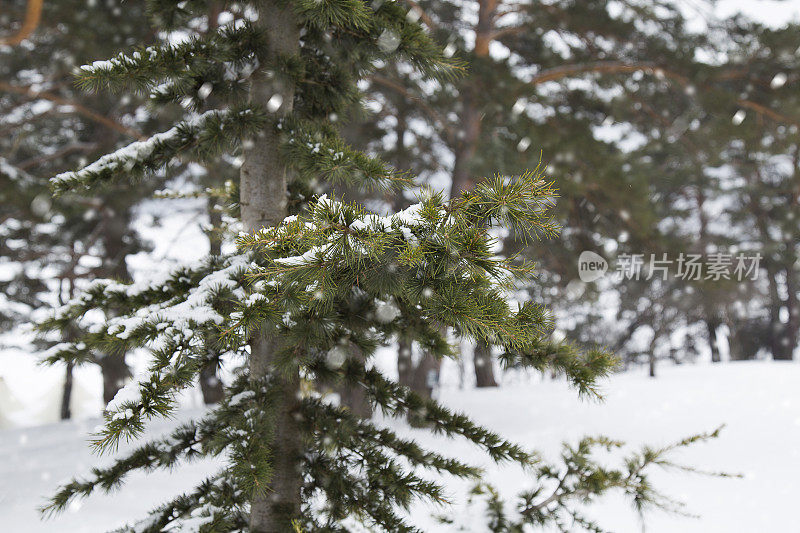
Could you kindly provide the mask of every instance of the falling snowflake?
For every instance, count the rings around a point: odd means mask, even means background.
[[[395,32],[387,28],[382,32],[377,41],[377,44],[381,51],[388,53],[394,52],[399,46],[401,41],[399,35]]]

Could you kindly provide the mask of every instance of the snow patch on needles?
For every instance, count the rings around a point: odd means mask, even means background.
[[[106,155],[80,170],[64,172],[57,175],[50,180],[51,185],[56,189],[62,189],[74,183],[82,183],[103,172],[121,170],[130,171],[136,163],[151,157],[156,150],[163,144],[179,139],[186,128],[195,129],[202,127],[209,120],[226,112],[218,110],[211,110],[198,115],[193,116],[164,132],[158,133],[145,140],[134,142],[116,151]]]
[[[118,418],[116,415],[118,415],[124,406],[133,403],[139,402],[141,398],[141,385],[140,378],[137,377],[128,382],[119,390],[111,401],[107,404],[106,408],[109,412],[116,411],[118,412],[114,417],[115,420],[122,418],[128,419],[133,417],[122,416]]]
[[[179,332],[186,338],[192,338],[194,327],[211,323],[220,324],[224,321],[224,317],[217,313],[210,304],[217,291],[221,288],[231,289],[239,300],[244,298],[244,291],[232,277],[237,272],[250,265],[249,257],[245,255],[237,255],[230,258],[226,267],[208,274],[199,282],[198,286],[190,290],[186,298],[177,303],[155,304],[148,307],[132,316],[125,316],[114,318],[108,321],[107,333],[122,339],[127,338],[138,329],[149,323],[156,323],[158,329],[168,336],[175,336]]]

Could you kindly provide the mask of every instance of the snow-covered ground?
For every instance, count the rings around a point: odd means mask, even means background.
[[[564,440],[575,442],[581,435],[601,433],[636,444],[664,444],[686,435],[728,424],[718,440],[689,449],[680,456],[681,461],[704,469],[743,473],[742,479],[709,478],[678,473],[664,473],[654,477],[658,487],[688,504],[688,510],[701,518],[689,518],[656,513],[647,518],[647,532],[717,532],[796,531],[796,522],[792,517],[800,490],[800,462],[800,365],[758,362],[660,368],[660,377],[652,381],[639,370],[615,376],[607,382],[605,403],[583,403],[562,382],[532,378],[507,385],[497,390],[446,390],[440,399],[510,438],[553,457]],[[96,532],[110,529],[138,517],[167,497],[186,490],[219,465],[199,463],[171,472],[131,476],[123,489],[108,496],[95,496],[71,507],[62,517],[41,523],[35,509],[60,482],[110,458],[93,458],[86,445],[86,435],[97,423],[96,419],[0,431],[0,530],[12,532]],[[463,442],[437,439],[393,420],[399,432],[458,457],[490,466],[488,479],[509,495],[527,487],[524,474],[513,469],[492,467],[475,448]],[[591,512],[609,530],[625,533],[639,531],[642,527],[626,504],[611,496]],[[449,484],[452,499],[461,503],[454,514],[468,531],[484,531],[476,517],[482,514],[481,504],[465,505],[464,484]],[[445,510],[421,504],[415,511],[416,517],[441,513]],[[151,434],[166,431],[174,422],[154,423]],[[427,524],[426,531],[454,531],[453,527]],[[182,417],[198,414],[187,410]]]

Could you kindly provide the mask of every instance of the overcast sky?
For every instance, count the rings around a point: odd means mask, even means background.
[[[800,0],[719,0],[718,4],[713,11],[713,15],[722,18],[730,16],[738,12],[742,12],[751,18],[765,24],[776,27],[784,25],[789,22],[800,22]],[[687,10],[687,14],[692,13],[699,18],[712,15],[705,0],[675,0]]]

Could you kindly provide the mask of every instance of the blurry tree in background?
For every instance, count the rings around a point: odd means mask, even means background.
[[[515,172],[536,166],[544,153],[550,171],[559,175],[560,217],[566,229],[563,235],[566,246],[555,250],[545,242],[531,253],[543,259],[542,277],[563,288],[576,276],[577,257],[582,249],[595,249],[614,236],[635,217],[644,228],[653,218],[649,208],[647,182],[625,180],[628,187],[620,187],[627,157],[619,143],[605,141],[594,132],[608,123],[614,105],[633,105],[629,84],[648,87],[652,91],[668,91],[671,82],[662,75],[665,66],[691,65],[697,38],[684,32],[682,15],[668,2],[652,2],[638,9],[620,9],[617,2],[510,3],[482,0],[478,2],[421,2],[412,12],[449,44],[450,51],[468,59],[468,75],[453,84],[419,88],[412,75],[396,71],[375,74],[370,89],[386,109],[379,112],[386,135],[395,142],[397,159],[389,159],[400,169],[410,153],[416,156],[416,170],[428,178],[447,173],[446,186],[452,196],[472,186],[474,177],[493,172]],[[474,351],[475,382],[479,387],[496,385],[486,346],[478,344]],[[512,234],[506,240],[507,252],[521,251]],[[411,121],[405,119],[404,107],[414,109]],[[431,367],[424,356],[418,364]]]
[[[751,358],[764,349],[777,359],[790,358],[796,343],[796,286],[791,264],[798,243],[787,236],[797,235],[786,191],[761,187],[759,193],[788,208],[784,218],[773,205],[762,207],[761,221],[730,173],[741,166],[741,135],[751,136],[763,153],[748,156],[761,162],[761,179],[751,171],[750,182],[774,182],[776,163],[791,168],[786,142],[771,142],[775,136],[796,137],[796,107],[793,83],[796,28],[771,31],[740,18],[724,21],[708,19],[705,33],[688,30],[686,14],[673,2],[626,3],[603,1],[511,3],[485,0],[461,2],[418,2],[409,11],[468,62],[468,74],[455,84],[421,84],[409,68],[386,67],[369,78],[372,120],[361,128],[351,128],[351,137],[376,150],[389,147],[387,159],[399,168],[411,168],[436,187],[453,193],[470,187],[474,177],[495,171],[512,173],[536,166],[542,154],[560,189],[559,213],[564,229],[559,248],[544,242],[524,249],[510,234],[505,239],[506,252],[541,258],[540,282],[531,287],[566,319],[568,336],[587,344],[598,342],[613,347],[631,363],[643,361],[654,370],[656,360],[693,361],[705,345],[714,362],[722,359],[720,340],[728,331],[731,359]],[[635,254],[676,259],[682,254],[758,252],[765,256],[761,280],[683,280],[672,275],[666,279],[579,281],[577,269],[578,257],[586,249],[605,256]],[[399,370],[406,383],[420,390],[424,375],[438,364],[410,346],[400,345]],[[477,386],[490,386],[496,382],[483,345],[478,345],[473,359]],[[745,242],[742,224],[763,228]],[[764,142],[774,156],[768,163],[763,157]],[[586,305],[603,299],[615,302],[606,306]],[[772,245],[779,226],[785,237]],[[719,207],[730,199],[737,207]],[[743,112],[751,119],[739,124]],[[777,260],[775,249],[785,250]]]
[[[722,360],[721,338],[726,337],[731,361],[767,356],[777,360],[790,359],[797,343],[792,307],[796,307],[797,289],[792,280],[796,279],[797,225],[791,210],[796,198],[798,159],[792,156],[799,117],[795,90],[786,87],[797,79],[787,74],[796,69],[797,28],[770,30],[740,18],[717,22],[697,51],[698,57],[715,58],[677,81],[679,90],[666,95],[639,93],[636,107],[623,106],[614,114],[630,124],[639,135],[638,145],[630,151],[628,173],[648,184],[648,200],[653,220],[657,222],[644,242],[636,242],[644,233],[633,231],[620,249],[674,260],[694,254],[729,262],[724,276],[718,277],[705,270],[697,277],[672,277],[639,282],[624,281],[613,288],[620,297],[617,317],[631,325],[622,340],[628,342],[637,330],[649,329],[650,347],[630,352],[632,359],[642,356],[652,364],[655,359],[691,360],[697,353],[696,346],[706,344],[713,362]],[[735,274],[738,254],[759,258],[754,275],[741,279]]]
[[[87,94],[74,86],[74,68],[102,56],[109,56],[135,43],[147,43],[155,37],[146,18],[144,4],[117,0],[90,2],[73,0],[44,3],[41,20],[23,41],[0,46],[0,179],[1,216],[0,261],[12,271],[1,280],[3,305],[0,309],[1,328],[6,332],[30,321],[36,310],[61,305],[94,278],[110,278],[125,282],[132,281],[126,258],[149,248],[131,226],[140,205],[165,183],[163,178],[132,187],[107,186],[88,195],[69,195],[52,200],[47,180],[51,175],[80,166],[115,147],[141,137],[139,132],[170,120],[170,109],[155,115],[147,108],[148,100],[142,95]],[[95,351],[83,360],[67,363],[61,417],[69,418],[73,364],[97,363],[103,375],[103,402],[109,402],[130,376],[124,350]],[[221,186],[231,165],[219,162],[211,173],[207,168],[175,164],[172,175],[178,182],[193,181],[202,189]],[[220,253],[222,224],[219,195],[209,195],[209,236],[212,252]],[[199,379],[205,400],[210,404],[221,399],[222,385],[216,375],[217,364],[210,364]],[[0,13],[0,28],[12,28],[23,19],[23,1]],[[35,342],[44,349],[71,338],[46,337]]]
[[[3,293],[10,302],[2,308],[16,310],[14,318],[5,324],[7,330],[29,321],[36,310],[65,302],[84,282],[99,277],[110,277],[124,281],[131,281],[125,257],[147,248],[130,226],[136,201],[152,192],[152,184],[124,192],[109,188],[91,197],[72,196],[51,200],[47,179],[53,174],[81,164],[139,135],[141,101],[133,97],[89,97],[74,87],[74,67],[95,58],[99,52],[108,54],[150,36],[142,6],[111,2],[62,1],[46,3],[38,26],[21,42],[0,47],[0,127],[4,132],[0,139],[0,178],[2,182],[2,262],[14,274],[4,282]],[[129,375],[124,352],[95,353],[91,360],[102,368],[104,400],[110,401]],[[62,416],[68,419],[72,367],[67,365]],[[13,28],[22,10],[3,10],[1,28]],[[63,339],[54,338],[40,341],[48,345]]]
[[[768,353],[776,360],[791,360],[798,345],[800,318],[798,295],[800,288],[800,186],[800,93],[798,89],[800,66],[800,27],[796,24],[775,31],[740,20],[735,23],[730,53],[732,60],[731,70],[738,75],[730,75],[725,83],[730,92],[738,95],[739,108],[731,118],[720,114],[706,129],[706,135],[728,134],[728,141],[723,147],[718,172],[725,219],[731,222],[727,234],[739,248],[761,254],[763,267],[756,298],[747,295],[728,308],[725,317],[731,332],[731,359],[751,359],[760,351]]]

